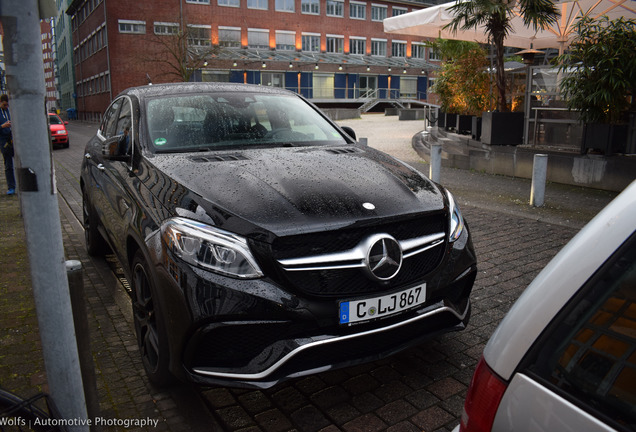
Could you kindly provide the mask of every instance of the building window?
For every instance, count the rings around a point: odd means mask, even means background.
[[[284,73],[278,73],[262,72],[261,75],[261,84],[264,86],[283,88],[285,87],[284,82]]]
[[[356,19],[365,20],[366,18],[366,3],[364,3],[352,2],[354,1],[350,2],[350,18],[352,19]]]
[[[175,23],[155,22],[154,25],[154,33],[157,35],[174,35],[178,34],[179,30],[179,24]]]
[[[241,29],[236,27],[219,27],[218,30],[219,45],[223,47],[229,47],[234,48],[241,47]]]
[[[186,0],[186,3],[203,4],[210,4],[210,1],[208,0]]]
[[[394,6],[392,9],[392,16],[397,16],[405,14],[408,12],[408,9]]]
[[[295,12],[295,0],[275,0],[275,5],[276,11],[289,12]]]
[[[319,15],[320,13],[320,0],[301,0],[301,12],[304,14],[312,14]]]
[[[276,31],[276,49],[283,51],[295,51],[296,47],[295,46],[295,32],[291,31]]]
[[[412,43],[411,48],[411,56],[412,58],[425,59],[426,57],[426,49],[424,44],[418,43]]]
[[[188,44],[191,46],[211,46],[211,26],[199,25],[187,25],[188,37]]]
[[[146,26],[145,21],[120,20],[119,20],[118,22],[119,26],[119,32],[122,33],[141,34],[145,34],[146,30]]]
[[[201,82],[230,82],[230,76],[229,72],[225,71],[216,71],[202,70],[202,77]]]
[[[387,18],[387,6],[381,5],[372,5],[371,8],[371,20],[374,21],[381,21]]]
[[[350,54],[361,55],[362,55],[366,54],[366,38],[355,38],[351,37],[349,41],[350,43]]]
[[[311,52],[320,52],[320,35],[316,34],[302,34],[302,51]]]
[[[247,0],[247,7],[250,9],[254,9],[267,10],[268,8],[268,0]]]
[[[392,44],[392,51],[391,53],[392,57],[406,57],[406,42],[402,41],[393,41]]]
[[[338,0],[326,0],[326,15],[333,17],[344,17],[344,1]]]
[[[417,78],[404,77],[400,79],[400,97],[405,98],[411,98],[415,99],[418,98],[417,91]]]
[[[376,39],[372,39],[371,44],[371,55],[375,56],[379,56],[386,57],[387,51],[387,42],[386,40]]]
[[[429,60],[433,60],[437,61],[441,60],[441,57],[438,51],[433,49],[429,49]]]
[[[327,35],[326,40],[326,53],[344,53],[344,36]]]
[[[250,48],[265,49],[269,49],[269,30],[265,29],[248,29],[248,45]]]

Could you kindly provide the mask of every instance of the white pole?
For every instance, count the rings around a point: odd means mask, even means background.
[[[48,127],[45,109],[45,83],[41,41],[39,5],[38,0],[3,0],[0,4],[0,15],[4,32],[4,52],[12,127],[16,156],[16,170],[19,196],[21,204],[30,263],[32,284],[46,373],[51,396],[63,418],[86,424],[87,414],[71,307],[64,255],[59,208],[54,178]],[[71,431],[88,431],[88,426],[71,426]]]
[[[440,182],[441,166],[441,154],[442,148],[441,144],[431,144],[430,158],[430,162],[429,177],[432,181],[439,183]]]
[[[544,203],[545,190],[547,175],[547,169],[548,155],[544,154],[534,154],[533,171],[530,200],[530,204],[536,207],[541,207]]]

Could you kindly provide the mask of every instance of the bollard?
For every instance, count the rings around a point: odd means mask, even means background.
[[[85,396],[88,418],[93,419],[99,416],[99,400],[95,373],[92,352],[90,345],[90,339],[88,321],[86,310],[86,302],[83,284],[83,273],[81,262],[76,260],[69,260],[65,262],[70,294],[71,307],[75,329],[80,366]],[[95,426],[91,425],[91,430],[94,430]]]
[[[439,183],[440,179],[441,169],[441,154],[442,148],[441,144],[431,144],[430,158],[430,162],[429,177],[432,181]]]
[[[544,203],[545,190],[547,175],[547,169],[548,155],[544,154],[534,154],[533,171],[530,200],[530,204],[536,207],[541,207]]]
[[[359,138],[359,142],[361,145],[368,146],[368,138]]]

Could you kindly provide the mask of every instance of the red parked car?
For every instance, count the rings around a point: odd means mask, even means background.
[[[51,140],[53,148],[69,148],[69,141],[68,132],[65,126],[69,123],[67,121],[63,121],[57,114],[52,113],[48,113],[48,118],[51,136]]]

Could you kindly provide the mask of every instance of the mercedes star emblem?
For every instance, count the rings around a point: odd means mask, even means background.
[[[398,242],[388,234],[384,234],[377,237],[371,244],[368,250],[366,261],[366,265],[369,273],[374,278],[381,281],[386,281],[391,279],[397,275],[401,267],[403,257],[402,250]]]

